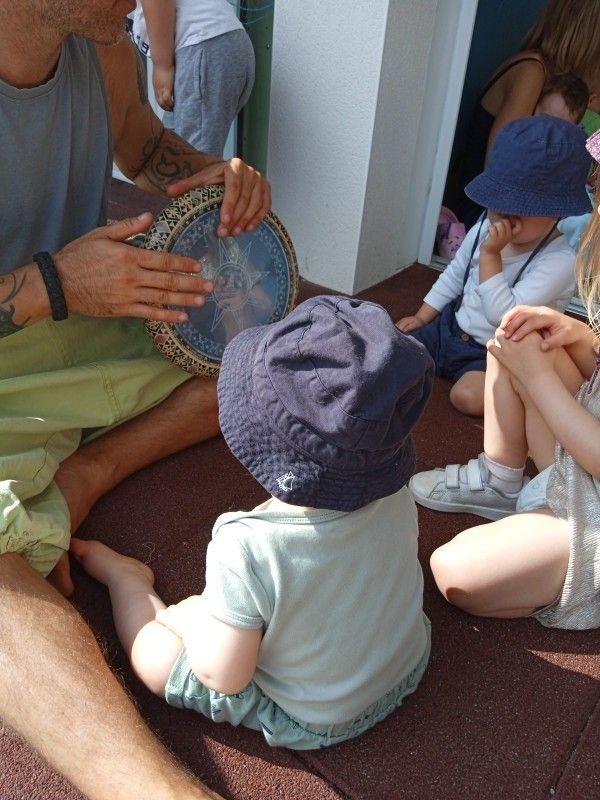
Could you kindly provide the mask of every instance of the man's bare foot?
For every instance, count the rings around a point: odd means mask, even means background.
[[[55,474],[54,479],[65,499],[70,512],[71,524],[71,533],[75,532],[87,516],[92,507],[105,491],[102,482],[103,476],[100,469],[93,460],[86,457],[86,451],[84,447],[63,461]]]
[[[61,556],[55,567],[48,576],[48,580],[63,596],[68,597],[74,592],[74,586],[70,574],[70,565],[68,555],[65,551]]]
[[[90,575],[107,586],[126,577],[130,580],[134,578],[141,580],[151,586],[154,584],[154,574],[149,566],[133,558],[120,554],[97,540],[84,540],[72,537],[69,551]]]

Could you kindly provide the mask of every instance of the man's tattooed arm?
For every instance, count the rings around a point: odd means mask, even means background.
[[[137,49],[129,42],[124,41],[118,45],[111,47],[98,47],[102,65],[110,108],[115,160],[122,171],[141,188],[152,193],[165,194],[167,186],[175,181],[190,177],[211,164],[220,161],[215,156],[201,153],[174,132],[165,129],[153,110],[148,97],[146,68]]]
[[[154,192],[164,193],[167,186],[175,181],[189,177],[218,159],[204,155],[195,150],[192,146],[172,131],[163,128],[158,136],[154,134],[145,142],[142,153],[143,161],[138,165],[138,169],[132,168],[137,176],[135,181],[139,186],[143,183],[148,183]]]
[[[23,329],[31,319],[29,317],[18,323],[15,320],[16,311],[14,303],[11,301],[16,300],[25,283],[27,273],[23,272],[18,274],[10,273],[0,276],[0,338],[10,335]]]
[[[137,82],[139,101],[147,109],[149,136],[145,139],[139,157],[139,161],[128,165],[130,173],[136,175],[135,182],[144,188],[155,192],[164,193],[170,183],[189,177],[208,165],[218,160],[212,156],[201,153],[173,131],[166,129],[152,111],[148,98],[146,69],[139,52],[136,52]]]

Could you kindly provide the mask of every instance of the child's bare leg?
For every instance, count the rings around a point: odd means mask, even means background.
[[[488,354],[485,382],[484,445],[484,453],[495,461],[510,467],[518,468],[524,465],[528,450],[525,432],[525,408],[522,398],[517,392],[510,374],[493,355]]]
[[[554,463],[555,438],[530,398],[525,388],[492,356],[488,354],[485,387],[485,405],[484,450],[488,457],[501,464],[511,467],[519,467],[523,465],[529,452],[539,471]],[[564,350],[560,349],[556,355],[555,369],[569,391],[574,395],[584,378],[572,360]]]
[[[460,377],[452,387],[450,391],[450,400],[454,407],[462,413],[472,416],[482,416],[484,412],[484,396],[485,372],[473,370],[465,373]]]
[[[552,602],[559,595],[565,579],[569,556],[569,535],[566,523],[556,517],[547,509],[510,516],[495,522],[474,527],[459,534],[432,554],[431,566],[437,585],[449,602],[472,614],[480,616],[509,618],[526,616]]]
[[[114,622],[120,642],[129,656],[134,671],[150,690],[162,697],[169,674],[182,648],[181,639],[163,625],[155,622],[156,613],[166,606],[153,589],[154,577],[151,569],[140,561],[120,554],[98,541],[89,541],[73,538],[71,542],[71,552],[89,574],[108,587],[110,595]]]

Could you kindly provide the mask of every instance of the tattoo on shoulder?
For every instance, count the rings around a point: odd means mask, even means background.
[[[14,300],[22,288],[26,278],[25,273],[19,278],[13,273],[9,273],[4,275],[0,275],[0,339],[23,329],[26,325],[30,318],[27,318],[22,324],[18,324],[14,321],[15,307],[11,301]]]

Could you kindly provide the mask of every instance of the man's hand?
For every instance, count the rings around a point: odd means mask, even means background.
[[[503,218],[490,224],[487,235],[480,248],[480,252],[484,254],[499,255],[506,245],[510,243],[514,238],[522,230],[522,224],[518,219],[512,218]]]
[[[244,231],[252,231],[257,227],[271,206],[271,191],[269,182],[257,171],[238,158],[234,158],[229,161],[220,161],[209,165],[190,177],[171,184],[167,189],[169,196],[176,197],[194,188],[214,184],[223,184],[225,189],[220,215],[220,224],[217,232],[219,237],[237,236]]]
[[[154,63],[152,78],[154,91],[156,99],[160,107],[167,111],[172,111],[174,107],[174,99],[173,94],[175,71],[175,67],[173,63],[170,66],[166,67]]]
[[[202,266],[193,259],[164,252],[154,252],[136,248],[124,242],[127,238],[147,230],[153,220],[150,212],[133,219],[126,219],[109,226],[96,229],[68,244],[53,257],[65,296],[69,312],[94,317],[137,317],[172,323],[184,322],[188,316],[185,312],[162,307],[171,305],[197,307],[204,305],[204,294],[213,290],[213,284],[197,275]]]

